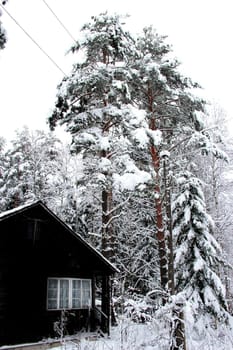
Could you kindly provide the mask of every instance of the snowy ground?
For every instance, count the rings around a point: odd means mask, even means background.
[[[88,336],[83,334],[78,335],[74,341],[64,341],[63,345],[54,349],[55,350],[153,350],[169,350],[169,344],[168,329],[158,322],[152,322],[148,324],[136,324],[129,321],[128,322],[124,320],[116,327],[112,328],[110,337],[108,338],[96,337],[92,335]],[[207,332],[203,324],[202,330],[198,324],[197,326],[187,332],[187,350],[229,350],[233,349],[233,334],[228,331],[224,328],[218,331],[214,330]]]

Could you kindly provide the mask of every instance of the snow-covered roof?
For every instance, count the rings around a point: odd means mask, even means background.
[[[75,237],[80,241],[89,249],[96,255],[114,272],[118,272],[120,271],[99,252],[87,242],[77,233],[76,233],[63,221],[44,204],[41,200],[38,200],[33,202],[22,205],[10,210],[0,213],[0,222],[7,219],[8,218],[21,213],[29,209],[37,206],[41,207],[46,211],[58,222]]]
[[[35,202],[31,202],[17,207],[3,212],[1,213],[0,214],[0,221],[5,218],[13,215],[19,212],[21,212],[21,211],[39,203],[43,203],[40,201],[33,201]]]

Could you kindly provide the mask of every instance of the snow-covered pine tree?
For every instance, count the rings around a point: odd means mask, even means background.
[[[178,70],[179,64],[177,60],[172,60],[168,55],[171,51],[171,47],[165,43],[165,37],[159,36],[152,27],[144,28],[143,35],[137,39],[137,53],[131,62],[132,76],[131,87],[131,94],[134,101],[138,106],[146,112],[147,125],[149,129],[150,139],[149,151],[151,157],[150,161],[147,165],[153,177],[154,181],[155,215],[157,237],[159,249],[161,285],[162,289],[167,289],[168,285],[168,275],[171,280],[172,274],[168,271],[169,261],[168,250],[166,244],[166,223],[165,219],[166,213],[166,209],[162,203],[162,199],[164,195],[161,187],[163,182],[163,176],[161,176],[162,168],[160,153],[168,150],[173,147],[179,138],[192,133],[196,130],[201,130],[201,125],[197,113],[204,110],[204,101],[193,96],[190,91],[199,86],[189,79],[181,75]],[[162,142],[156,144],[155,139],[159,132],[162,136]],[[175,158],[170,161],[175,163]]]
[[[213,319],[221,321],[227,317],[227,310],[225,298],[225,289],[217,273],[219,264],[221,259],[221,248],[215,239],[212,234],[212,221],[206,210],[201,181],[189,172],[185,170],[177,179],[178,188],[172,205],[173,223],[173,233],[175,237],[175,271],[176,293],[182,295],[184,300],[190,304],[194,317],[203,316],[213,316]]]
[[[5,159],[4,170],[0,190],[2,201],[2,209],[6,210],[36,199],[42,199],[45,203],[49,203],[52,210],[55,206],[55,203],[53,202],[54,195],[57,189],[58,169],[60,168],[57,161],[59,152],[57,145],[58,145],[58,141],[51,133],[47,134],[43,131],[38,131],[32,132],[26,127],[21,131],[17,131],[16,136],[12,143],[11,147],[5,151]]]
[[[77,207],[84,203],[80,203],[82,196],[80,196],[80,192],[82,193],[84,185],[83,182],[83,174],[82,165],[80,160],[75,154],[71,154],[70,149],[70,144],[60,144],[58,150],[58,155],[55,162],[55,168],[57,173],[54,184],[56,186],[53,197],[53,209],[75,232],[79,232],[82,236],[86,237],[87,229],[82,217],[77,217]],[[50,208],[52,203],[49,203]],[[86,191],[86,196],[88,195]]]
[[[201,129],[200,123],[196,113],[203,110],[203,101],[193,97],[189,90],[198,86],[177,72],[178,62],[168,59],[167,55],[170,51],[170,47],[164,43],[164,38],[157,35],[152,28],[146,28],[142,37],[138,39],[136,46],[134,40],[122,29],[119,16],[113,17],[103,14],[98,17],[93,17],[91,22],[82,28],[83,40],[71,49],[81,60],[74,67],[70,77],[64,79],[59,87],[56,107],[50,119],[50,127],[55,127],[57,123],[64,124],[73,137],[73,151],[83,155],[84,171],[84,180],[88,194],[92,194],[92,203],[81,206],[88,209],[93,214],[93,205],[102,206],[102,216],[97,217],[95,232],[98,236],[100,226],[102,230],[102,243],[104,252],[106,245],[105,235],[109,243],[106,257],[114,254],[109,250],[114,244],[113,233],[113,206],[117,207],[119,203],[116,193],[119,188],[123,191],[132,190],[138,184],[153,177],[154,183],[155,217],[160,256],[161,284],[163,288],[167,288],[168,277],[167,272],[167,248],[165,244],[164,217],[164,210],[161,200],[163,195],[161,191],[160,151],[174,146],[179,135],[191,135],[193,131]],[[161,134],[163,134],[163,143],[161,146]],[[78,215],[83,216],[82,210]]]
[[[51,128],[55,127],[58,122],[66,125],[66,130],[72,134],[72,151],[82,154],[82,158],[84,173],[84,179],[87,191],[93,199],[90,203],[83,205],[80,209],[90,208],[92,213],[93,206],[99,205],[99,209],[95,211],[100,216],[93,233],[102,235],[102,253],[110,259],[114,258],[114,251],[115,239],[113,229],[115,207],[120,208],[114,196],[114,186],[134,189],[136,184],[150,180],[150,175],[138,169],[131,155],[134,148],[133,141],[140,136],[134,131],[140,129],[144,121],[143,111],[139,113],[132,103],[128,83],[131,79],[129,68],[129,62],[135,50],[134,41],[128,32],[124,31],[120,15],[110,16],[105,13],[92,18],[92,22],[83,26],[82,30],[83,38],[79,43],[71,49],[79,61],[79,52],[82,61],[74,65],[70,77],[64,78],[58,89],[58,96],[55,111],[49,120]],[[144,144],[147,137],[146,133],[144,138],[139,141]],[[83,217],[81,209],[78,214]]]

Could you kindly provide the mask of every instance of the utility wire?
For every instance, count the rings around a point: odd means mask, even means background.
[[[47,7],[59,23],[67,33],[70,37],[75,43],[76,44],[77,42],[73,36],[70,32],[58,17],[52,9],[45,0],[42,0]]]
[[[0,3],[0,6],[7,14],[16,24],[28,37],[42,52],[59,70],[64,76],[68,76],[67,75],[62,69],[51,57],[33,38],[19,23],[9,12],[10,11],[7,11],[5,7]]]

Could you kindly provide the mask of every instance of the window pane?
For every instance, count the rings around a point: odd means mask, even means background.
[[[82,280],[82,307],[86,308],[91,306],[91,281],[89,280]]]
[[[91,305],[91,295],[90,290],[83,290],[82,293],[82,307],[90,307]]]
[[[91,281],[89,280],[82,280],[82,285],[83,289],[91,290],[90,289]]]
[[[73,290],[80,290],[81,288],[81,280],[72,280],[72,286]]]
[[[48,288],[57,288],[58,280],[56,279],[48,279]]]
[[[65,279],[53,278],[48,280],[48,309],[63,309],[74,308],[76,309],[87,308],[91,306],[91,280],[73,279]]]
[[[81,306],[81,280],[72,280],[72,308],[80,308]]]
[[[57,309],[57,299],[48,299],[48,309]]]
[[[57,289],[48,289],[48,298],[51,299],[57,299]]]
[[[60,301],[59,308],[68,308],[69,306],[69,281],[67,280],[60,280]]]
[[[72,302],[72,308],[75,308],[80,309],[81,307],[81,299],[80,298],[78,299],[74,299],[73,297]]]
[[[54,279],[49,279],[48,282],[48,309],[57,309],[58,307],[57,303],[58,289],[58,280]]]

